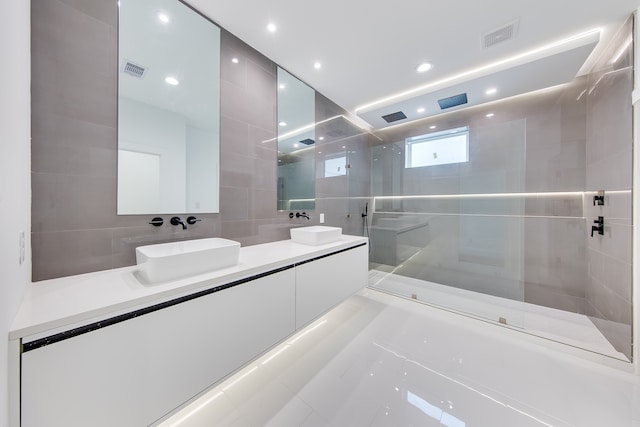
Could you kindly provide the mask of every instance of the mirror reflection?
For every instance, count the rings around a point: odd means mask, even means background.
[[[219,213],[218,191],[219,164],[220,31],[218,27],[183,3],[173,0],[120,0],[119,23],[118,140],[118,214],[205,213]]]
[[[277,170],[278,188],[277,192],[278,202],[278,210],[311,210],[315,208],[315,91],[283,69],[277,69],[278,92],[278,165]]]

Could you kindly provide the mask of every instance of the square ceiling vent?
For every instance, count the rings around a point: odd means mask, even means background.
[[[442,110],[466,104],[468,103],[467,94],[465,93],[460,94],[438,100],[438,103],[441,109]]]
[[[408,118],[407,117],[402,111],[397,112],[382,116],[383,119],[388,123],[390,123],[404,119]]]
[[[482,37],[482,44],[483,48],[488,48],[493,46],[499,43],[509,40],[517,36],[519,25],[519,19],[516,20],[497,28],[487,32]]]
[[[131,76],[138,78],[143,78],[146,74],[148,68],[136,63],[126,59],[123,59],[120,71]]]

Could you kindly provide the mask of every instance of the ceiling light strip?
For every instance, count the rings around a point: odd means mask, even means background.
[[[498,61],[456,74],[428,84],[395,94],[372,102],[361,106],[355,109],[356,114],[365,110],[369,110],[373,107],[388,103],[392,101],[399,101],[403,98],[432,88],[466,78],[476,74],[480,74],[508,64],[515,66],[517,62],[525,59],[532,60],[536,59],[540,54],[552,51],[556,49],[595,35],[601,32],[601,28],[596,28],[528,51],[527,51]]]

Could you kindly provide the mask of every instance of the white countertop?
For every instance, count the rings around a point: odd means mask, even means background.
[[[305,260],[351,247],[369,241],[362,237],[343,235],[340,241],[318,246],[311,246],[297,243],[287,240],[240,248],[239,265],[199,275],[163,283],[151,284],[142,284],[134,274],[138,268],[134,266],[36,282],[31,284],[9,332],[9,339],[24,338],[28,341],[152,305],[213,287],[225,283],[290,265]]]

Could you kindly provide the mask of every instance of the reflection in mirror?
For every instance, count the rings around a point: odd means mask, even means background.
[[[219,164],[220,29],[188,6],[175,0],[120,0],[119,23],[118,138],[118,214],[203,213],[219,213],[218,189]]]
[[[315,208],[315,91],[311,88],[281,68],[278,68],[278,166],[277,170],[278,184],[277,196],[278,200],[278,210],[311,210]]]

